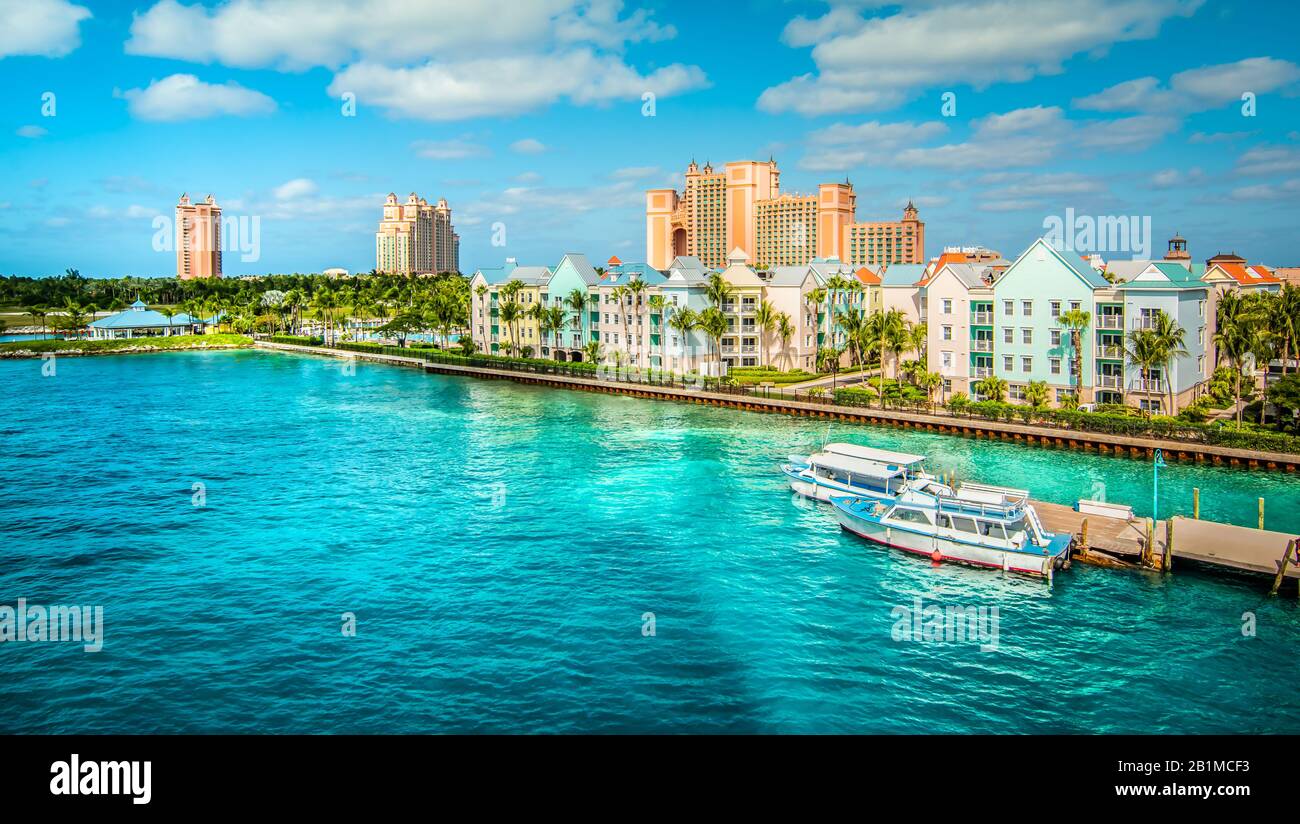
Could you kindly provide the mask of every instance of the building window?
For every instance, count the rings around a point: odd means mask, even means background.
[[[1010,372],[1014,370],[1014,358],[1010,355],[1003,355],[1003,371]]]
[[[1050,345],[1054,347],[1061,345],[1061,330],[1057,329],[1053,329],[1049,331],[1050,341]]]
[[[1025,373],[1031,373],[1033,370],[1033,358],[1030,356],[1022,356],[1021,360],[1022,372]]]
[[[1033,328],[1022,328],[1022,343],[1028,345],[1032,345],[1033,341]]]
[[[950,325],[945,325],[941,327],[941,340],[949,341],[953,339],[953,327]]]
[[[1008,384],[1008,397],[1014,401],[1025,401],[1025,387],[1021,384]]]
[[[1201,299],[1198,303],[1198,309],[1200,319],[1205,319],[1206,315],[1206,301]]]
[[[1081,307],[1081,303],[1078,301],[1070,301],[1070,307],[1072,311],[1078,311]]]
[[[1028,317],[1032,316],[1033,312],[1033,304],[1032,300],[1022,300],[1022,312],[1023,316]]]
[[[952,306],[953,302],[952,299],[946,299],[948,298],[942,300],[942,313],[946,315],[952,314]]]
[[[1061,358],[1049,358],[1049,370],[1052,375],[1061,375]]]
[[[953,353],[950,351],[943,351],[941,354],[941,360],[942,368],[947,369],[951,369],[953,361]]]
[[[1061,311],[1061,302],[1058,300],[1054,300],[1050,302],[1050,314],[1052,318],[1059,318]]]
[[[1009,344],[1013,343],[1014,339],[1013,330],[1011,327],[1003,327],[1003,337],[1004,343]]]
[[[1009,317],[1014,315],[1014,302],[1011,300],[1004,300],[1004,315]]]

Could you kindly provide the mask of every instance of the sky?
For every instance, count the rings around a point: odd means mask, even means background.
[[[1153,255],[1178,231],[1197,260],[1229,250],[1271,266],[1300,265],[1300,52],[1294,40],[1300,9],[1286,0],[974,0],[890,3],[738,0],[718,4],[669,0],[364,0],[335,4],[300,0],[229,0],[225,2],[0,0],[0,88],[5,89],[0,144],[0,274],[51,275],[72,267],[90,277],[172,276],[176,258],[161,237],[180,194],[212,195],[242,231],[222,256],[226,275],[373,268],[375,230],[387,192],[450,201],[465,273],[513,257],[523,264],[555,265],[566,251],[633,261],[645,258],[644,190],[681,184],[686,163],[776,158],[784,191],[810,192],[821,182],[853,181],[860,220],[897,220],[909,198],[921,209],[929,257],[950,245],[984,245],[1012,257],[1064,216],[1149,218]],[[1101,238],[1086,250],[1128,259],[1145,250],[1137,243],[1110,249]]]

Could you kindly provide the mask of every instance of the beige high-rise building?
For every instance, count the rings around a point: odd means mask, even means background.
[[[210,193],[201,203],[192,203],[187,194],[182,194],[175,211],[176,254],[177,258],[176,277],[184,280],[222,276],[221,241],[221,208]]]
[[[924,264],[926,260],[924,250],[924,222],[920,221],[918,211],[910,201],[905,208],[902,221],[855,223],[846,228],[844,251],[853,263],[873,268],[893,264]]]
[[[725,268],[731,250],[742,249],[755,266],[764,267],[805,265],[815,258],[835,258],[860,264],[880,265],[877,261],[852,257],[849,243],[858,236],[863,253],[874,252],[875,229],[886,224],[855,224],[856,195],[850,182],[821,184],[815,194],[781,193],[780,172],[774,159],[765,162],[745,161],[727,163],[720,173],[707,163],[702,169],[692,160],[685,173],[685,190],[651,189],[646,194],[647,262],[655,268],[667,269],[676,256],[695,256],[708,267]],[[908,241],[897,244],[909,254],[923,260],[923,227],[910,204],[911,216],[905,215]]]
[[[429,274],[459,270],[459,238],[452,225],[451,210],[444,198],[432,205],[412,192],[405,203],[400,203],[394,193],[388,193],[383,209],[383,215],[376,233],[376,270],[383,273],[406,274]]]

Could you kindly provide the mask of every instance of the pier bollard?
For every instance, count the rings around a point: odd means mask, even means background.
[[[1164,552],[1162,558],[1162,571],[1167,574],[1171,572],[1174,542],[1174,519],[1171,517],[1166,520],[1166,530]]]
[[[1200,489],[1193,487],[1193,519],[1200,520]]]

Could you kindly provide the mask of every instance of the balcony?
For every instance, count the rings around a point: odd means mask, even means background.
[[[1145,330],[1156,328],[1157,321],[1157,317],[1153,315],[1145,315],[1134,318],[1134,329]]]
[[[724,301],[721,305],[721,311],[724,313],[735,313],[736,309],[736,304],[731,301]]]
[[[757,353],[758,349],[757,345],[743,345],[741,348],[741,352],[744,354],[753,354]]]
[[[993,374],[993,367],[975,366],[977,367],[972,367],[971,371],[972,377],[979,378],[991,377]]]
[[[1135,381],[1134,388],[1135,391],[1149,393],[1163,393],[1164,389],[1162,383],[1159,379],[1139,379]]]
[[[974,325],[992,325],[993,321],[993,312],[972,312],[971,317],[971,323]]]
[[[1122,360],[1124,357],[1124,352],[1122,346],[1111,344],[1102,344],[1097,347],[1097,352],[1096,356],[1098,359],[1117,360]]]
[[[723,345],[720,350],[722,354],[736,354],[737,348],[733,345]]]
[[[1096,319],[1096,328],[1102,329],[1123,330],[1123,314],[1099,314]]]
[[[992,352],[994,343],[992,339],[973,339],[971,342],[971,350],[977,352]]]
[[[1102,388],[1119,389],[1123,389],[1123,375],[1117,375],[1099,374],[1097,377],[1097,386]]]

